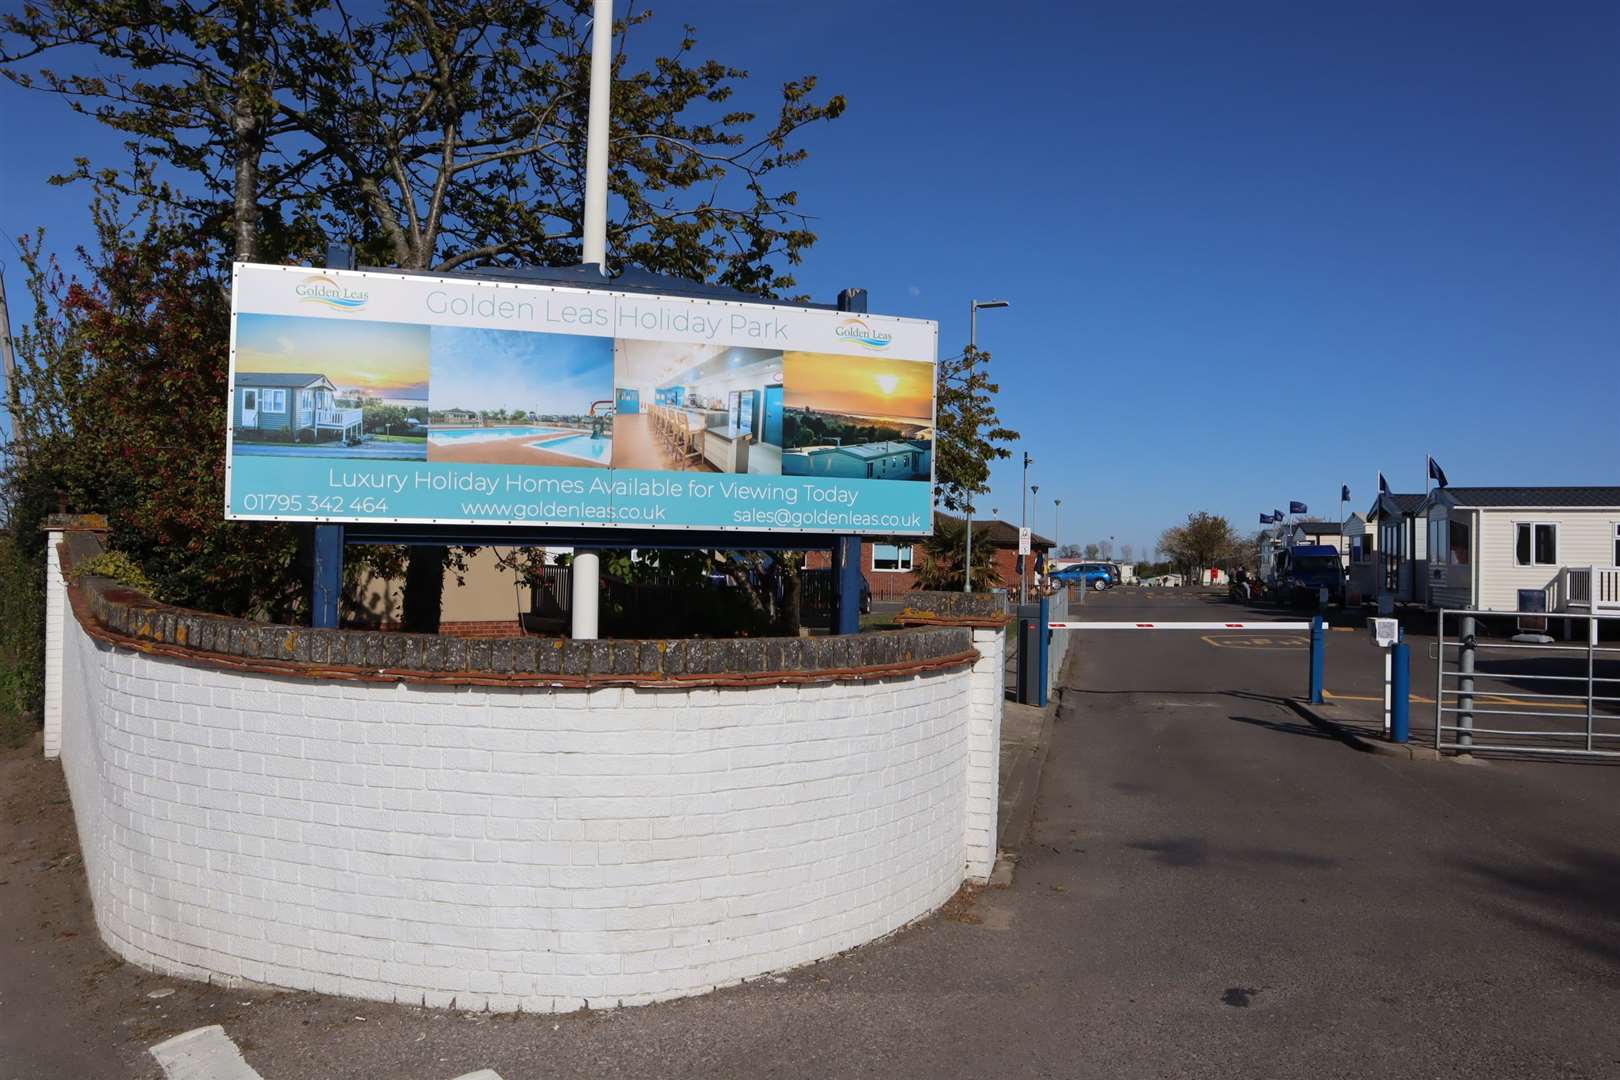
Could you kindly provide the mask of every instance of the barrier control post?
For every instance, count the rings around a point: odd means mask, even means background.
[[[1409,738],[1410,672],[1410,646],[1402,639],[1391,647],[1392,661],[1391,687],[1392,691],[1390,736],[1392,743],[1405,744]]]
[[[1310,636],[1308,702],[1312,704],[1324,704],[1323,687],[1325,639],[1325,621],[1318,615],[1311,620]]]

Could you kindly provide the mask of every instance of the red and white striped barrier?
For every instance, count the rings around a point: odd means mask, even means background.
[[[1049,629],[1103,630],[1245,630],[1290,631],[1309,631],[1313,626],[1309,622],[1103,622],[1052,621],[1048,623]]]

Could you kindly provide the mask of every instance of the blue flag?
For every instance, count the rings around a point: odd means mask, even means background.
[[[1389,495],[1391,492],[1387,480],[1380,470],[1378,474],[1378,484],[1380,495]]]
[[[1272,512],[1272,519],[1274,523],[1281,522],[1284,516],[1281,510],[1275,509]]]
[[[1348,485],[1341,485],[1341,501],[1346,502],[1351,499],[1351,494]]]
[[[1428,474],[1429,478],[1435,480],[1439,487],[1443,488],[1449,486],[1445,473],[1438,463],[1431,457],[1428,458]]]
[[[1308,508],[1305,503],[1297,501],[1290,501],[1289,506],[1289,512],[1293,514],[1304,514],[1308,512]]]

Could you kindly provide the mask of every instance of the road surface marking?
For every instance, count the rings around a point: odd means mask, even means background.
[[[262,1080],[259,1074],[246,1063],[236,1046],[218,1024],[191,1030],[151,1047],[149,1052],[158,1062],[169,1080]]]
[[[1585,710],[1586,706],[1578,702],[1563,702],[1529,701],[1515,698],[1484,694],[1476,692],[1474,698],[1476,705],[1510,705],[1537,708]],[[1343,695],[1324,690],[1324,697],[1328,699],[1383,703],[1384,698],[1361,695]],[[1431,705],[1435,703],[1434,699],[1414,694],[1409,699],[1414,702]]]
[[[1216,648],[1235,648],[1262,651],[1300,651],[1308,647],[1308,641],[1304,638],[1247,636],[1221,639],[1207,635],[1201,635],[1201,640]]]
[[[167,1080],[262,1080],[259,1074],[246,1063],[236,1046],[218,1024],[191,1030],[151,1047],[149,1051],[162,1067]],[[503,1080],[493,1069],[482,1069],[461,1075],[455,1080]]]

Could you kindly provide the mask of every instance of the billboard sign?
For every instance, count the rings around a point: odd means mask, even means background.
[[[241,263],[233,277],[226,516],[232,519],[899,534],[931,532],[937,323],[929,321],[750,303],[381,272],[317,270]]]

